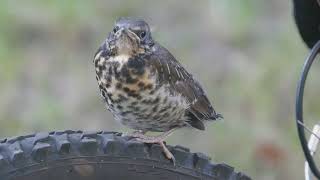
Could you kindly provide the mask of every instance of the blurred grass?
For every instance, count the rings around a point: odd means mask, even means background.
[[[135,1],[69,0],[43,1],[38,0],[24,1],[5,0],[0,3],[0,137],[19,135],[39,131],[48,131],[60,129],[111,130],[124,131],[129,130],[114,121],[110,113],[105,110],[104,105],[99,98],[92,61],[93,55],[99,45],[105,38],[117,18],[123,16],[135,16],[142,17],[151,23],[154,38],[170,50],[202,83],[217,110],[224,115],[225,121],[209,124],[205,132],[187,129],[180,130],[167,140],[172,144],[181,144],[189,147],[194,151],[200,151],[212,156],[214,161],[225,162],[250,175],[255,179],[303,179],[303,157],[296,134],[294,119],[294,103],[296,84],[307,50],[300,39],[291,16],[291,4],[286,1],[259,1],[249,0],[237,1],[233,0],[217,1],[151,1],[141,0]],[[310,126],[315,123],[320,115],[319,109],[320,103],[317,93],[320,88],[319,65],[315,65],[312,71],[306,91],[306,115]],[[271,148],[282,156],[277,157],[264,152],[263,147]]]

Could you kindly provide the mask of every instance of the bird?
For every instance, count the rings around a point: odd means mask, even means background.
[[[166,157],[174,162],[175,158],[165,145],[164,140],[177,129],[185,127],[190,127],[201,130],[205,130],[204,122],[223,118],[221,114],[217,113],[213,108],[205,92],[198,81],[181,65],[169,51],[153,39],[148,23],[142,19],[130,17],[122,17],[117,19],[112,30],[95,53],[93,63],[95,67],[96,76],[101,96],[105,103],[107,108],[113,115],[115,120],[128,127],[134,130],[129,136],[141,142],[151,144],[156,143],[161,146]],[[162,134],[156,136],[146,135],[147,132],[158,132]]]

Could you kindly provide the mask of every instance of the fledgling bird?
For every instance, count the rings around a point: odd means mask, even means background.
[[[220,114],[216,113],[199,83],[193,77],[174,57],[167,49],[163,47],[152,38],[149,26],[144,20],[133,18],[119,18],[116,22],[112,32],[110,32],[107,38],[102,44],[94,56],[94,63],[96,72],[96,76],[101,94],[107,105],[108,110],[110,110],[117,121],[135,130],[130,136],[142,142],[149,143],[159,143],[162,147],[167,158],[174,160],[173,156],[163,143],[164,139],[176,129],[188,126],[203,130],[205,130],[204,121],[222,118]],[[163,132],[160,136],[148,136],[144,134],[148,131]]]

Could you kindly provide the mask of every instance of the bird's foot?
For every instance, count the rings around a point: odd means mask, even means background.
[[[162,141],[157,143],[162,147],[163,151],[163,152],[165,155],[167,159],[171,160],[174,166],[175,166],[175,161],[176,163],[175,157],[173,155],[166,146],[164,142],[165,141]]]
[[[155,143],[160,145],[162,147],[163,151],[164,155],[165,153],[166,158],[172,161],[175,167],[175,159],[172,153],[169,151],[164,142],[164,138],[165,139],[176,129],[172,129],[158,136],[146,136],[144,132],[142,134],[142,131],[136,131],[129,135],[131,137],[137,140],[138,141],[145,143],[151,144]]]
[[[151,144],[159,144],[162,148],[164,154],[166,158],[172,161],[174,166],[175,166],[175,157],[173,155],[166,146],[162,138],[156,137],[143,137],[146,139],[144,139],[140,137],[136,137],[136,140],[144,143]]]
[[[138,130],[133,132],[133,133],[126,135],[132,138],[139,139],[142,141],[140,142],[151,143],[157,143],[161,141],[164,141],[168,136],[172,134],[174,130],[177,130],[174,128],[161,134],[157,136],[149,136],[145,135],[146,131]]]
[[[137,138],[137,136],[143,135],[147,132],[145,131],[140,130],[136,130],[132,132],[123,132],[122,135],[123,137],[128,136],[126,137],[130,137],[130,139]]]

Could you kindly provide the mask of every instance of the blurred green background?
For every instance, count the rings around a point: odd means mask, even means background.
[[[300,39],[292,17],[292,1],[269,0],[265,1],[248,0],[176,1],[155,1],[139,0],[135,1],[71,0],[57,0],[53,1],[33,0],[28,1],[2,0],[0,4],[0,138],[37,132],[67,129],[129,131],[124,127],[118,124],[106,110],[99,96],[92,59],[97,48],[106,37],[118,17],[125,16],[141,17],[147,20],[152,28],[154,39],[169,49],[184,66],[195,75],[205,88],[217,111],[224,115],[224,121],[208,124],[206,131],[183,129],[176,132],[168,140],[168,144],[180,144],[191,148],[191,150],[206,153],[216,162],[225,162],[258,180],[289,179],[303,179],[303,156],[297,137],[294,121],[294,106],[296,85],[302,65],[308,51]],[[320,116],[320,100],[318,93],[320,88],[319,69],[319,65],[314,65],[306,92],[306,114],[308,125],[312,126]]]

